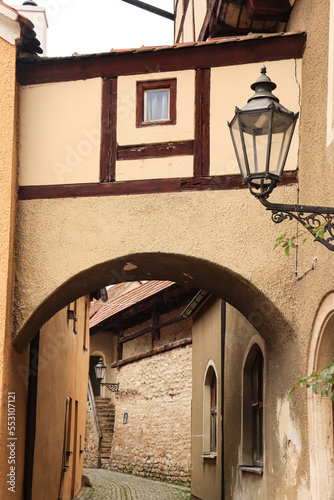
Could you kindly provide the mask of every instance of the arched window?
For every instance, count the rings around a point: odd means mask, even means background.
[[[263,469],[263,403],[264,399],[263,382],[264,360],[262,352],[258,344],[253,344],[248,355],[244,366],[243,395],[243,466],[240,468],[251,467]]]
[[[218,411],[217,375],[213,364],[209,363],[204,377],[203,398],[203,455],[212,456],[216,456],[217,450],[218,417],[217,419]]]

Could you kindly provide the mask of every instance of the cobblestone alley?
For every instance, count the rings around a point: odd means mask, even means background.
[[[92,487],[84,487],[75,500],[106,500],[110,499],[117,500],[190,500],[190,489],[185,487],[173,485],[136,476],[114,472],[102,469],[84,469],[84,474],[88,474],[92,481]]]

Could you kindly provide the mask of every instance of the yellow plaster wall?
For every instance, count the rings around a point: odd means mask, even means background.
[[[195,72],[191,70],[175,72],[152,72],[148,75],[122,76],[118,78],[117,124],[117,141],[119,145],[130,145],[158,143],[162,142],[186,140],[194,139],[194,120]],[[176,103],[176,125],[167,125],[149,126],[140,128],[136,128],[136,82],[141,81],[162,80],[172,78],[177,78]],[[150,68],[151,72],[154,68]],[[159,71],[159,67],[155,69]]]
[[[196,39],[197,41],[203,24],[206,13],[207,4],[201,0],[193,0],[194,1],[195,21]],[[190,40],[185,40],[183,41],[187,42]]]
[[[280,101],[282,105],[295,113],[299,111],[299,104],[301,88],[301,60],[290,59],[286,60],[217,68],[212,68],[211,73],[210,145],[210,175],[238,174],[239,171],[229,129],[226,124],[226,120],[232,121],[235,113],[235,106],[242,108],[254,93],[250,86],[260,75],[260,71],[263,64],[267,67],[267,74],[278,87],[272,92]],[[297,122],[296,130],[291,145],[285,170],[295,170],[297,166],[298,138],[299,123]]]
[[[188,7],[186,14],[185,19],[183,30],[183,41],[186,42],[190,42],[195,41],[194,39],[194,35],[193,8],[193,0],[189,0]]]
[[[40,347],[36,423],[36,434],[34,459],[32,499],[37,500],[44,500],[48,498],[58,498],[61,480],[66,404],[66,398],[71,398],[71,412],[70,425],[67,430],[70,434],[70,449],[65,450],[73,452],[64,463],[70,467],[68,471],[64,473],[61,489],[61,495],[64,500],[70,499],[72,490],[75,496],[81,488],[81,482],[83,462],[83,453],[80,454],[80,435],[81,437],[81,450],[84,446],[89,356],[88,305],[88,297],[82,297],[67,308],[62,309],[43,326],[40,332]],[[74,320],[68,320],[67,314],[68,308],[75,310],[77,318],[75,324],[77,335],[73,332]],[[78,401],[78,419],[75,423],[75,409],[76,401]],[[87,351],[82,348],[86,337]]]
[[[116,180],[119,181],[149,179],[156,179],[184,177],[193,177],[193,156],[173,156],[173,157],[138,160],[125,160],[116,162]]]
[[[101,115],[101,104],[102,78],[81,81],[54,83],[22,87],[20,91],[20,138],[19,155],[20,159],[19,176],[19,182],[21,186],[35,185],[86,183],[99,181],[100,161]]]
[[[12,314],[14,275],[14,232],[16,201],[15,197],[16,189],[16,85],[15,80],[16,50],[14,46],[0,38],[0,61],[1,65],[0,80],[0,114],[1,118],[0,137],[0,269],[0,471],[0,492],[8,498],[21,500],[22,496],[25,436],[25,419],[27,384],[27,367],[28,357],[26,352],[21,355],[13,351],[11,344],[12,328]],[[8,415],[12,417],[13,413],[9,414],[8,405],[8,392],[15,393],[15,438],[15,463],[8,464],[9,457],[8,439]],[[10,466],[15,467],[15,491],[8,491]],[[12,398],[9,403],[13,404]]]
[[[174,0],[174,13],[175,17],[174,26],[174,41],[175,41],[179,31],[183,13],[183,1]],[[182,42],[183,41],[182,36],[180,42]],[[175,5],[177,3],[176,7],[175,9]]]

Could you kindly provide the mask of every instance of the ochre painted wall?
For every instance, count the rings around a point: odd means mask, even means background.
[[[39,366],[36,423],[36,433],[34,459],[32,496],[33,500],[57,499],[60,490],[63,500],[69,499],[80,491],[83,465],[83,453],[79,451],[84,449],[88,373],[89,361],[89,350],[85,350],[83,346],[89,349],[88,314],[88,297],[83,297],[59,312],[44,325],[40,331]],[[67,414],[67,427],[66,431],[65,452],[73,452],[65,457],[65,464],[70,468],[62,475],[62,462],[64,454],[65,414]],[[77,322],[68,319],[68,309],[75,310]],[[74,325],[77,331],[76,335],[73,329]]]
[[[16,86],[15,80],[16,47],[0,38],[0,61],[1,65],[0,80],[0,114],[1,118],[0,137],[0,282],[0,471],[0,491],[8,497],[21,500],[23,479],[25,435],[25,417],[27,386],[27,364],[28,360],[27,351],[21,355],[13,351],[11,344],[13,319],[12,314],[14,279],[14,234],[16,199]],[[15,415],[15,431],[8,431],[8,425],[12,429]],[[12,397],[8,398],[8,392],[15,394],[15,402]],[[15,437],[16,441],[12,444],[9,437]],[[11,486],[15,490],[7,491]],[[11,478],[14,485],[8,482]],[[7,476],[11,471],[12,477]],[[14,436],[8,433],[15,432]],[[7,446],[10,442],[11,448]]]

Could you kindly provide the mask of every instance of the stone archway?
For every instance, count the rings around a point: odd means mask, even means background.
[[[281,331],[288,328],[288,323],[283,314],[263,292],[242,276],[231,270],[197,258],[159,253],[144,253],[128,255],[115,260],[108,260],[73,276],[50,294],[30,315],[13,339],[13,347],[20,352],[24,350],[39,328],[60,309],[79,297],[107,284],[124,281],[152,279],[162,280],[167,279],[172,281],[190,283],[211,293],[225,300],[241,312],[256,329],[266,337],[268,337],[279,329]]]

